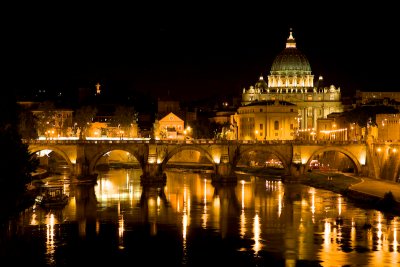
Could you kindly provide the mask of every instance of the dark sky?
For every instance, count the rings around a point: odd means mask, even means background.
[[[208,5],[203,2],[190,2],[186,5],[171,4],[161,6],[155,2],[149,2],[148,6],[138,5],[135,1],[127,5],[110,4],[86,6],[38,6],[38,4],[4,10],[7,18],[2,28],[3,70],[3,85],[9,90],[34,90],[42,88],[52,90],[73,90],[79,87],[93,87],[99,81],[104,89],[117,93],[123,90],[134,90],[154,95],[170,93],[183,99],[196,98],[218,94],[237,94],[257,81],[260,74],[267,76],[275,56],[284,49],[290,26],[293,30],[298,49],[306,55],[315,76],[323,75],[326,83],[341,87],[343,94],[352,93],[356,90],[397,91],[399,54],[398,45],[397,9],[390,5],[378,6],[381,2],[375,2],[370,6],[364,5],[352,6],[346,5],[334,6],[325,1],[323,7],[301,1],[296,4],[285,2],[281,5],[263,5],[240,2],[223,6]]]

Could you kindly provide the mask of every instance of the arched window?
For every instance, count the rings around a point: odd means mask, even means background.
[[[279,130],[279,121],[275,121],[274,124],[274,130]]]

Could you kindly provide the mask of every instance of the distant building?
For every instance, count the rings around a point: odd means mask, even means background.
[[[299,124],[298,129],[317,129],[317,119],[322,118],[326,118],[330,113],[343,111],[343,106],[341,102],[341,95],[340,88],[335,87],[334,85],[324,86],[322,75],[314,86],[314,79],[309,62],[306,56],[296,48],[296,43],[291,30],[284,49],[280,54],[278,54],[273,62],[267,81],[266,82],[261,74],[258,82],[254,85],[247,89],[243,88],[242,99],[242,105],[245,106],[256,102],[267,101],[274,101],[276,100],[289,102],[295,104]]]
[[[399,142],[400,140],[400,114],[377,114],[376,117],[376,121],[378,128],[378,134],[377,139],[381,141],[394,141]]]
[[[267,100],[265,101],[255,101],[245,106],[239,107],[237,112],[234,116],[234,120],[237,127],[237,136],[239,140],[294,140],[298,125],[297,118],[297,106],[294,104],[286,101],[272,100]]]
[[[184,139],[185,137],[184,131],[185,131],[184,125],[184,121],[176,115],[171,112],[163,118],[159,120],[157,120],[154,124],[154,135],[156,139]]]
[[[400,92],[394,91],[396,92],[365,92],[358,90],[356,92],[356,101],[358,105],[367,104],[367,103],[372,101],[388,99],[389,100],[394,100],[398,102],[400,102]]]

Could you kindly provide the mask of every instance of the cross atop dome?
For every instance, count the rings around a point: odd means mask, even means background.
[[[294,37],[293,38],[292,28],[290,28],[290,33],[286,43],[286,48],[296,48],[296,43]]]

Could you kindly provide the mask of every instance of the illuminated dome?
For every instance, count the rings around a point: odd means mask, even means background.
[[[255,88],[258,89],[259,89],[263,91],[268,89],[268,86],[266,82],[264,81],[263,76],[260,76],[259,81],[255,84]]]
[[[304,54],[296,48],[296,44],[295,40],[292,35],[292,30],[290,30],[290,34],[288,38],[286,43],[286,47],[281,53],[277,55],[272,65],[270,73],[272,75],[304,75],[311,74],[311,68],[308,60]]]

